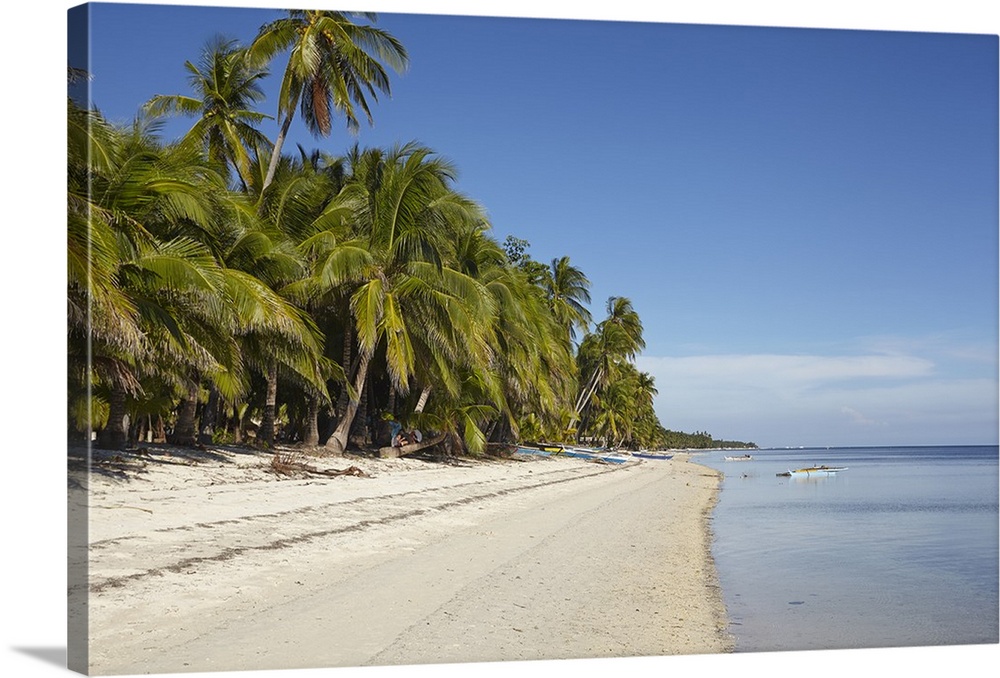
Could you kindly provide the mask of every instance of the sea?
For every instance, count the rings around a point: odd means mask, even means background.
[[[712,516],[713,551],[736,652],[880,648],[998,643],[1000,560],[998,552],[998,446],[945,446],[941,447],[872,447],[751,450],[752,461],[724,461],[743,452],[714,451],[693,456],[692,460],[723,472],[722,490]],[[778,473],[814,465],[847,467],[831,476],[785,477]]]

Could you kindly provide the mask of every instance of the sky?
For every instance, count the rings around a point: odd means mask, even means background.
[[[417,15],[396,5],[379,13],[377,25],[399,38],[410,53],[410,69],[392,77],[392,93],[373,107],[374,124],[352,135],[340,119],[329,138],[316,139],[296,120],[289,143],[338,155],[354,144],[384,146],[416,140],[457,164],[457,189],[485,206],[498,241],[510,234],[530,242],[529,254],[542,263],[565,255],[590,278],[594,322],[602,320],[609,296],[629,297],[642,318],[646,345],[636,364],[656,379],[655,410],[666,428],[770,446],[996,444],[998,424],[998,47],[996,23],[956,31],[910,26],[894,16],[860,31],[843,22],[820,28],[734,23],[586,15],[555,12],[539,15],[481,8],[488,16],[463,16],[419,2]],[[90,65],[92,102],[108,119],[128,123],[151,96],[189,92],[183,62],[197,60],[205,43],[216,34],[249,42],[262,24],[283,14],[257,3],[216,2],[214,7],[92,4]],[[274,116],[283,56],[273,64],[261,110]],[[182,135],[193,121],[179,118],[161,128],[165,140]],[[273,140],[277,127],[272,120],[262,128]]]

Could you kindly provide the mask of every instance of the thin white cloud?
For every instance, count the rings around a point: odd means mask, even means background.
[[[759,354],[755,355],[714,355],[683,357],[639,357],[639,369],[654,373],[666,373],[676,378],[719,379],[734,383],[747,383],[763,387],[770,385],[781,388],[806,387],[834,381],[879,378],[909,378],[930,375],[935,365],[927,359],[903,355],[825,356]]]
[[[903,354],[871,354],[855,356],[788,355],[760,354],[756,355],[709,355],[682,357],[639,357],[637,367],[655,376],[658,394],[655,405],[663,425],[674,430],[705,430],[718,437],[753,441],[763,445],[831,445],[985,443],[997,440],[998,387],[995,369],[980,366],[974,378],[944,370],[929,358]]]
[[[885,426],[886,422],[882,421],[878,421],[870,418],[861,412],[851,407],[845,406],[841,408],[841,412],[847,416],[851,421],[853,423],[862,426]]]

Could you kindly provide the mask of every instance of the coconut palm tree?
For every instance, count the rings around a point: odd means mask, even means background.
[[[156,389],[168,388],[182,400],[177,428],[182,442],[193,442],[195,408],[205,376],[231,396],[245,387],[247,366],[253,364],[254,352],[246,350],[248,340],[263,337],[270,353],[282,352],[299,373],[314,374],[317,334],[304,313],[290,305],[253,273],[264,276],[277,258],[246,254],[262,243],[255,206],[226,190],[225,180],[205,160],[204,151],[189,144],[162,146],[140,119],[130,130],[108,126],[97,113],[84,111],[69,105],[69,318],[71,394],[103,396],[107,415],[98,444],[117,448],[125,443],[124,417],[127,407],[139,397],[160,398],[163,393],[150,393],[143,382],[152,379]]]
[[[653,400],[657,392],[653,376],[647,373],[636,371],[636,375],[634,380],[635,388],[636,412],[631,422],[630,439],[633,445],[637,448],[655,446],[658,442],[659,435],[662,428],[653,408]]]
[[[122,252],[113,224],[115,215],[94,202],[91,187],[93,176],[106,176],[112,171],[115,139],[114,131],[97,112],[83,109],[68,100],[68,189],[67,196],[68,230],[68,326],[70,336],[84,342],[91,336],[97,341],[116,346],[126,352],[137,348],[141,340],[137,309],[121,288],[116,276]]]
[[[577,328],[584,333],[588,330],[591,319],[591,314],[584,304],[590,304],[589,281],[580,269],[572,265],[567,255],[557,259],[553,259],[543,283],[552,312],[558,322],[564,327],[570,340],[575,340]]]
[[[144,104],[144,112],[153,117],[176,115],[196,116],[197,120],[182,141],[205,149],[210,160],[235,171],[245,190],[250,181],[250,166],[257,149],[268,149],[271,143],[256,125],[271,117],[252,109],[253,105],[263,100],[264,95],[260,82],[267,74],[266,70],[254,66],[236,41],[215,37],[206,44],[199,63],[185,62],[193,95],[157,95]]]
[[[128,397],[142,393],[142,376],[155,372],[177,377],[185,369],[235,363],[237,358],[223,313],[213,306],[221,280],[218,266],[209,248],[183,234],[179,224],[207,223],[212,216],[214,192],[225,189],[220,178],[190,153],[160,146],[140,122],[129,131],[108,126],[97,112],[82,112],[71,105],[69,139],[69,240],[70,364],[82,383],[107,395],[108,419],[97,441],[101,446],[120,447],[125,443],[124,419]]]
[[[607,316],[597,327],[595,332],[585,337],[581,344],[578,356],[581,363],[581,373],[589,375],[586,384],[581,390],[574,406],[574,415],[571,425],[576,423],[582,415],[584,409],[598,388],[605,384],[617,363],[634,360],[636,353],[646,346],[642,335],[642,323],[630,300],[624,297],[613,296],[607,300]]]
[[[360,19],[373,24],[377,18],[376,14],[322,10],[289,10],[289,16],[264,25],[248,50],[257,64],[269,61],[282,51],[289,50],[289,57],[283,74],[278,103],[279,132],[261,190],[266,190],[273,180],[289,128],[298,108],[307,127],[316,136],[328,136],[332,128],[332,118],[337,111],[344,116],[349,129],[353,131],[359,127],[359,109],[371,124],[372,118],[368,97],[377,102],[378,92],[390,93],[389,77],[383,63],[399,73],[408,66],[408,55],[402,44],[390,34],[371,25],[356,22]]]
[[[317,384],[316,330],[305,315],[272,295],[275,288],[292,280],[303,271],[303,262],[278,224],[266,224],[238,204],[236,196],[230,196],[228,212],[220,219],[221,229],[209,235],[217,255],[231,274],[229,291],[238,294],[233,299],[244,302],[253,298],[260,308],[268,307],[272,324],[269,328],[258,322],[240,336],[247,364],[267,376],[267,392],[262,414],[261,439],[268,444],[272,443],[279,359],[259,360],[260,350],[271,355],[283,346],[285,366],[308,383]],[[267,117],[249,108],[264,97],[259,82],[268,73],[252,63],[236,42],[215,38],[207,44],[199,64],[186,63],[195,96],[165,95],[154,97],[143,109],[151,115],[177,114],[200,115],[199,119],[184,138],[181,144],[201,149],[220,167],[235,169],[244,193],[259,191],[262,182],[257,153],[270,144],[255,125]],[[205,438],[211,435],[212,417],[219,399],[218,380],[225,375],[217,374],[213,379],[201,435]],[[193,426],[194,404],[186,398],[179,427],[184,438]],[[240,386],[229,376],[231,402],[249,386],[243,377]],[[309,359],[295,359],[295,346],[308,348],[302,351]],[[265,288],[254,284],[255,280],[265,281]],[[285,197],[279,195],[274,202],[286,202]],[[239,272],[252,274],[251,278],[240,277]],[[325,394],[325,387],[315,391]]]
[[[320,403],[330,400],[325,381],[331,378],[343,378],[342,370],[325,356],[325,337],[311,315],[298,288],[310,274],[309,262],[298,245],[304,233],[317,221],[321,221],[332,192],[328,174],[319,171],[309,162],[287,158],[279,167],[272,190],[265,196],[256,196],[259,218],[248,202],[243,204],[244,234],[226,255],[227,264],[248,272],[274,292],[281,301],[283,312],[276,315],[288,322],[280,327],[259,327],[243,338],[248,356],[252,356],[257,371],[265,376],[266,389],[258,438],[266,444],[273,444],[279,376],[306,394],[318,410]]]
[[[455,244],[454,256],[460,270],[477,279],[492,297],[496,313],[494,321],[489,327],[490,361],[485,369],[493,386],[491,400],[499,416],[491,424],[491,440],[498,442],[516,437],[522,420],[530,418],[532,422],[562,435],[561,415],[572,395],[576,372],[567,328],[557,320],[546,292],[534,282],[532,276],[509,257],[502,246],[487,235],[485,224],[471,226],[452,239]]]
[[[458,352],[473,353],[487,350],[479,318],[491,317],[490,300],[475,280],[445,263],[445,237],[451,224],[459,222],[477,223],[482,220],[481,207],[449,188],[455,174],[454,167],[422,146],[410,143],[382,152],[377,149],[357,154],[352,163],[352,179],[335,205],[352,210],[350,237],[339,241],[331,233],[318,233],[309,244],[326,243],[316,258],[314,272],[316,288],[324,292],[338,287],[349,292],[352,329],[359,347],[355,365],[350,366],[349,403],[327,445],[337,452],[343,452],[366,382],[369,367],[378,347],[383,352],[390,388],[405,396],[417,369],[418,353],[434,356],[444,362],[454,360]]]

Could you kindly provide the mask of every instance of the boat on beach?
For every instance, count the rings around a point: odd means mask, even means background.
[[[642,459],[665,460],[669,460],[673,458],[674,454],[659,454],[644,452],[632,452],[631,456]]]
[[[820,465],[782,472],[775,474],[780,477],[801,476],[810,476],[831,475],[841,471],[847,470],[847,467],[832,467],[824,465]]]
[[[611,463],[625,463],[630,458],[622,454],[601,450],[582,448],[566,447],[561,454],[572,457],[606,462]]]
[[[558,453],[564,450],[564,445],[554,443],[536,442],[524,442],[519,445],[519,449],[538,450],[554,453]]]
[[[628,461],[632,458],[626,455],[599,450],[572,447],[550,444],[535,444],[528,443],[518,446],[517,453],[541,456],[565,456],[593,461],[620,464]]]
[[[553,454],[551,451],[538,448],[534,447],[529,447],[519,446],[516,451],[517,453],[522,454],[539,456],[543,456],[547,457]]]

